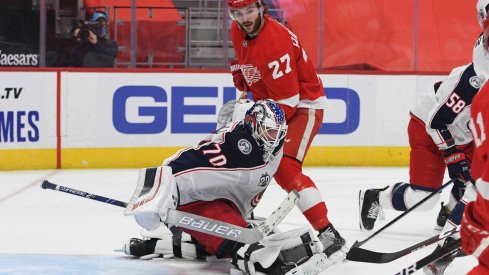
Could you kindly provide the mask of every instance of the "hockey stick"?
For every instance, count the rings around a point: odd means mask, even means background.
[[[440,249],[435,251],[429,255],[419,260],[415,263],[409,266],[404,268],[400,271],[394,274],[397,275],[406,275],[411,274],[431,263],[451,253],[455,252],[459,250],[461,245],[461,239],[458,239],[444,246]]]
[[[161,222],[204,233],[239,242],[251,244],[259,241],[269,234],[274,227],[282,221],[295,205],[300,196],[296,191],[292,191],[273,213],[259,226],[251,229],[237,226],[224,222],[176,210],[170,209],[166,220]],[[128,203],[105,197],[52,183],[45,179],[40,186],[44,189],[50,189],[106,203],[125,208]]]
[[[454,181],[453,179],[444,184],[439,188],[423,199],[408,209],[398,216],[393,220],[381,228],[364,240],[362,241],[355,241],[355,242],[352,246],[352,248],[361,246],[362,245],[380,233],[406,215],[411,212],[425,202],[430,199]]]
[[[427,239],[402,250],[395,252],[377,252],[365,249],[358,247],[352,247],[349,251],[346,258],[347,260],[360,262],[373,263],[387,263],[398,259],[413,252],[417,251],[427,246],[437,242],[446,238],[458,232],[455,227],[454,230],[447,232],[441,236],[438,234]]]

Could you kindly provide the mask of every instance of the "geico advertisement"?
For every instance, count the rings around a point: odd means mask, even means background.
[[[222,105],[237,96],[230,74],[182,73],[67,73],[62,73],[63,101],[62,110],[67,113],[62,118],[63,132],[62,145],[69,148],[104,147],[188,146],[195,144],[215,129],[217,114]],[[428,83],[437,77],[412,76],[338,75],[321,75],[328,99],[328,103],[322,127],[313,144],[319,146],[407,146],[406,126],[409,119],[409,111],[414,102],[417,91],[425,88],[419,83]]]
[[[56,148],[56,73],[50,72],[2,72],[0,75],[0,149],[19,149],[42,148]]]

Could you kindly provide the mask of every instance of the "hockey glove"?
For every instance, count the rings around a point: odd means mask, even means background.
[[[483,254],[489,253],[489,249],[487,249],[489,246],[489,233],[475,218],[473,214],[474,208],[474,202],[469,202],[466,206],[461,224],[461,228],[460,232],[462,240],[462,250],[468,254],[472,254],[478,258]]]
[[[242,72],[239,65],[238,61],[235,60],[230,62],[230,68],[233,78],[234,85],[239,91],[246,92],[249,90],[246,81]]]
[[[459,180],[465,183],[469,181],[475,183],[471,175],[470,170],[463,151],[454,146],[444,151],[444,161],[448,169],[450,178],[455,180]]]

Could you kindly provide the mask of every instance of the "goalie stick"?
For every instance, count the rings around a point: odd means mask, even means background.
[[[263,223],[257,227],[249,229],[237,226],[209,218],[180,211],[170,209],[166,220],[161,222],[204,233],[239,242],[251,244],[259,241],[269,234],[276,225],[280,223],[295,205],[300,196],[296,191],[292,191]],[[41,188],[54,190],[106,203],[125,208],[128,203],[105,197],[52,183],[45,179],[41,184]]]
[[[427,239],[402,250],[394,252],[378,252],[365,249],[358,247],[352,247],[347,254],[346,259],[352,261],[371,263],[387,263],[398,259],[413,252],[417,251],[423,248],[446,238],[458,232],[455,227],[454,230],[446,232],[442,235],[438,234]]]
[[[397,275],[406,275],[411,274],[431,263],[451,253],[453,253],[459,250],[461,245],[461,239],[458,239],[444,246],[425,257],[419,260],[415,263],[409,266],[404,268],[400,271],[394,274]]]

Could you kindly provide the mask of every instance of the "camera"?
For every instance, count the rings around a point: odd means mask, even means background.
[[[83,42],[87,42],[90,34],[88,33],[91,31],[96,35],[101,31],[99,30],[103,27],[101,22],[95,22],[81,21],[78,23],[78,27],[80,30],[77,37],[78,38]]]

